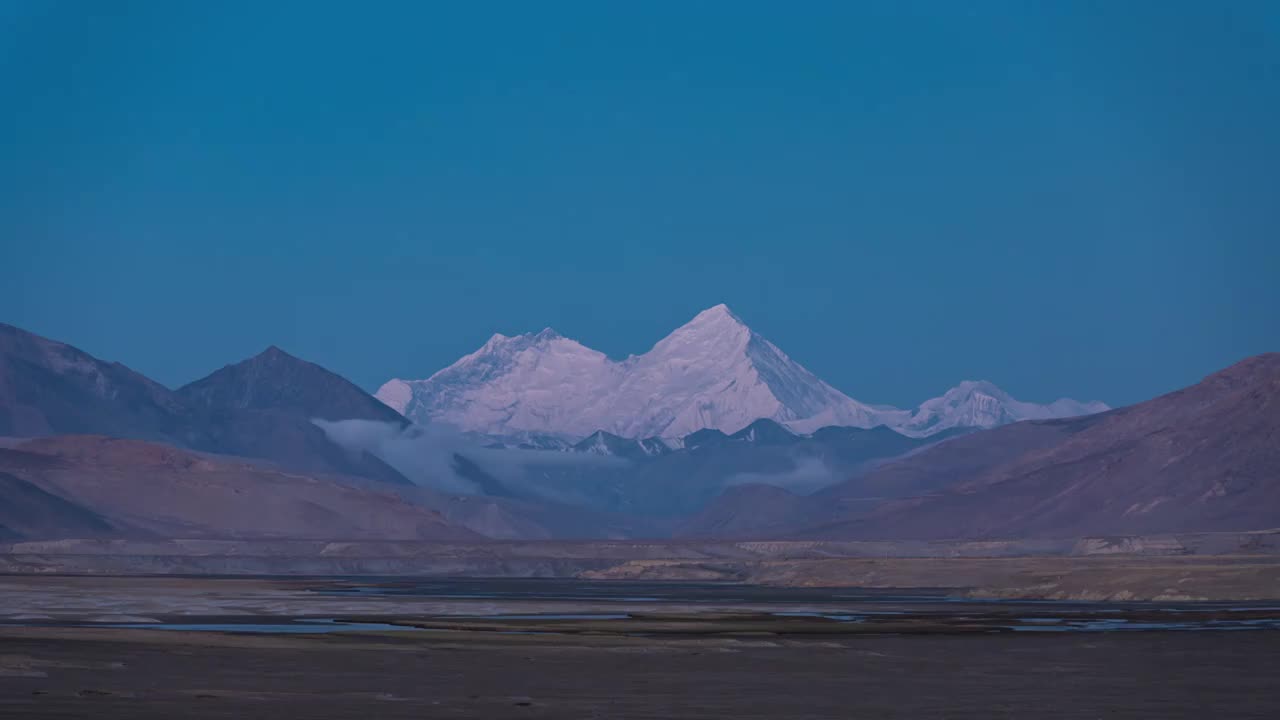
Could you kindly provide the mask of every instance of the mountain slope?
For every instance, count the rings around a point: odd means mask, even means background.
[[[409,480],[371,453],[347,451],[334,443],[312,420],[367,419],[405,426],[406,419],[344,378],[317,365],[299,359],[273,346],[253,358],[225,367],[176,391],[177,397],[200,414],[210,440],[198,448],[233,455],[269,459],[298,471],[358,476],[408,485]]]
[[[168,389],[118,363],[103,362],[73,347],[35,335],[10,325],[0,324],[0,435],[26,437],[74,433],[94,433],[113,434],[195,447],[208,444],[210,439],[191,410]]]
[[[672,449],[661,440],[656,438],[629,439],[601,431],[597,431],[585,439],[569,448],[574,452],[633,459],[640,459],[669,454]]]
[[[403,418],[343,378],[273,348],[253,359],[225,368],[175,393],[118,363],[107,363],[68,345],[0,323],[0,436],[30,437],[76,434],[94,434],[159,442],[209,452],[266,459],[298,471],[361,476],[407,484],[403,477],[373,455],[348,453],[330,441],[311,419],[349,416],[406,424]]]
[[[1210,376],[1198,384],[1143,403],[1087,418],[1012,425],[948,442],[859,480],[863,486],[881,487],[898,485],[903,475],[950,480],[955,485],[944,491],[886,504],[866,516],[811,531],[816,537],[863,537],[924,539],[990,537],[1072,537],[1084,535],[1251,530],[1280,527],[1280,353],[1252,357]],[[965,446],[981,461],[966,465],[949,457]],[[833,496],[851,497],[851,485],[826,491]],[[1032,443],[1025,439],[1029,431],[1042,435]],[[920,482],[917,491],[937,489]]]
[[[119,534],[119,530],[99,515],[87,509],[48,492],[8,472],[0,472],[0,537],[11,539],[46,539],[106,537]]]
[[[870,429],[832,427],[810,436],[797,436],[775,421],[759,420],[730,437],[717,430],[700,430],[669,446],[661,441],[630,440],[598,431],[568,452],[545,452],[504,457],[501,450],[474,454],[475,464],[500,476],[505,491],[485,494],[511,496],[578,507],[592,512],[623,513],[674,526],[672,519],[698,511],[732,488],[749,485],[783,488],[792,493],[811,493],[838,480],[865,472],[880,463],[928,445],[932,440],[906,437],[882,426]],[[748,527],[750,520],[735,521],[736,530]]]
[[[477,535],[449,524],[437,513],[401,500],[391,487],[385,492],[355,487],[332,478],[284,472],[236,458],[212,457],[153,443],[96,436],[63,436],[30,440],[12,449],[0,449],[0,472],[85,510],[81,523],[91,523],[93,518],[161,537],[200,538],[374,539],[475,540]],[[70,511],[63,511],[53,521],[60,524]]]
[[[593,406],[612,384],[618,369],[606,356],[547,329],[539,333],[509,337],[496,333],[484,346],[424,381],[392,380],[379,389],[376,397],[417,423],[439,422],[464,430],[501,436],[530,432],[584,436],[599,428],[580,413]]]
[[[626,437],[678,437],[706,427],[734,433],[760,418],[784,422],[823,416],[824,423],[868,427],[883,422],[879,413],[827,385],[745,324],[722,303],[701,313],[657,343],[648,353],[625,360],[623,381],[610,396],[606,410],[613,424],[599,426]]]
[[[782,424],[796,432],[809,433],[828,426],[865,427],[887,425],[906,435],[925,436],[960,427],[988,427],[1024,419],[1077,415],[1106,409],[1106,405],[1062,400],[1045,406],[1019,402],[988,383],[966,383],[914,411],[862,404],[828,385],[745,324],[723,304],[704,311],[654,345],[650,351],[619,362],[550,330],[513,337],[494,335],[484,346],[424,380],[392,379],[379,388],[377,398],[414,421],[444,423],[462,430],[501,438],[535,433],[581,439],[599,430],[625,438],[681,438],[703,428],[735,433],[762,417]]]
[[[747,484],[731,487],[715,500],[677,525],[673,534],[681,538],[707,538],[730,539],[773,538],[784,537],[789,530],[823,517],[821,506],[809,497],[799,496],[779,487],[761,484]]]
[[[287,411],[295,416],[328,420],[360,419],[375,420],[405,425],[407,421],[401,415],[377,400],[346,379],[320,366],[297,358],[273,346],[258,355],[236,364],[227,366],[178,390],[177,395],[190,405],[208,410],[224,409]]]
[[[718,453],[734,453],[728,457],[746,457],[759,466],[762,452],[772,448],[771,456],[782,450],[796,462],[792,471],[769,474],[755,472],[735,478],[746,484],[731,484],[675,528],[678,537],[716,537],[724,539],[783,538],[799,529],[838,521],[855,512],[867,512],[895,496],[909,493],[918,485],[900,474],[892,475],[894,482],[863,482],[864,478],[880,478],[877,467],[912,468],[912,455],[946,438],[910,438],[883,426],[868,429],[840,427],[823,428],[806,438],[794,436],[790,442],[777,437],[776,431],[760,431],[771,421],[760,421],[711,447]],[[818,477],[819,470],[831,477],[852,478],[838,484],[815,490],[802,484],[805,476]],[[950,481],[949,476],[932,481],[942,486]],[[953,441],[963,447],[965,438],[945,442],[951,448]]]

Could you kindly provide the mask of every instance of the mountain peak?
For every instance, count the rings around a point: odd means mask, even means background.
[[[699,313],[699,316],[707,316],[728,318],[741,323],[741,319],[724,303],[719,303]]]
[[[1068,398],[1060,399],[1047,405],[1019,401],[989,381],[964,380],[943,394],[922,403],[898,429],[908,435],[923,436],[958,427],[990,428],[1024,420],[1050,419],[1092,414],[1110,409],[1101,402],[1082,403]]]
[[[700,312],[680,329],[709,325],[747,327],[743,320],[738,316],[724,303],[720,303]]]
[[[799,438],[780,424],[767,418],[762,418],[753,422],[741,430],[731,435],[730,439],[765,445],[780,445],[798,442]]]
[[[304,362],[280,348],[279,346],[272,344],[261,352],[244,362],[268,361],[277,362],[281,361]]]
[[[965,380],[960,382],[944,394],[944,397],[951,397],[968,396],[975,393],[979,393],[1001,399],[1009,398],[1009,395],[993,383],[985,380]]]
[[[344,378],[320,366],[296,357],[273,345],[259,354],[238,363],[226,366],[177,390],[176,394],[190,404],[205,409],[235,409],[285,411],[327,420],[366,419],[403,423],[404,419],[384,404],[379,402]]]
[[[723,358],[729,355],[741,355],[754,335],[752,330],[724,304],[719,304],[701,312],[658,342],[647,355],[659,355],[676,354],[687,356],[691,353],[703,353]]]
[[[827,425],[867,428],[886,424],[910,435],[925,436],[954,427],[990,427],[1022,419],[1086,414],[1097,410],[1065,400],[1048,407],[1018,402],[988,381],[967,381],[914,411],[862,404],[830,386],[749,327],[722,302],[704,310],[639,355],[619,362],[549,329],[512,337],[495,334],[485,346],[424,380],[393,380],[378,391],[377,398],[419,422],[438,422],[496,437],[529,432],[585,438],[599,429],[620,438],[679,438],[706,427],[735,434],[763,417],[781,426],[757,425],[742,436],[787,441],[789,433],[809,433]]]
[[[536,333],[530,332],[510,336],[495,332],[477,353],[488,351],[495,351],[507,348],[523,349],[535,345],[542,345],[556,340],[565,339],[562,335],[549,326]]]
[[[705,309],[643,353],[619,362],[550,330],[508,338],[496,335],[487,345],[424,380],[388,382],[377,396],[419,422],[441,422],[461,429],[499,436],[523,432],[551,432],[583,437],[599,429],[623,438],[678,438],[704,427],[736,432],[762,417],[785,423],[821,415],[824,423],[869,426],[885,422],[873,411],[830,387],[751,329],[723,303]]]

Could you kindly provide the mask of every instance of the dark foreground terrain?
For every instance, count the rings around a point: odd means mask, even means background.
[[[0,717],[27,718],[1094,718],[1280,718],[1280,602],[1120,601],[975,600],[942,588],[775,588],[721,583],[601,582],[555,579],[88,577],[0,576]]]
[[[1196,632],[871,636],[852,638],[653,638],[412,632],[291,636],[96,629],[10,628],[0,630],[0,717],[25,718],[861,718],[1280,718],[1280,691],[1273,671],[1280,666],[1280,632]]]

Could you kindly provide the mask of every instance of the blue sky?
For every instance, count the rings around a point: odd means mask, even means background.
[[[1121,404],[1173,389],[1246,355],[1280,348],[1280,4],[1272,2],[1079,2],[593,3],[6,2],[0,12],[0,320],[63,340],[177,386],[274,343],[372,388],[391,376],[424,377],[501,331],[510,334],[549,326],[617,357],[640,352],[701,309],[720,302],[832,384],[864,402],[915,403],[965,378],[986,378],[1031,401],[1066,395]]]

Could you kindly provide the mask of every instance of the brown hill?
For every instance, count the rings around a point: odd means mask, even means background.
[[[7,472],[0,472],[0,538],[33,540],[42,539],[107,537],[121,534],[121,530],[95,513],[44,490]]]
[[[1248,358],[1187,388],[1138,404],[1085,419],[1040,423],[1021,423],[950,441],[829,493],[845,502],[863,488],[889,487],[905,478],[927,493],[949,478],[957,483],[944,491],[886,503],[861,517],[850,511],[845,521],[810,530],[807,535],[828,538],[1012,538],[1250,530],[1280,527],[1280,352]]]
[[[246,538],[475,540],[479,535],[447,523],[439,513],[411,503],[391,493],[356,487],[337,478],[295,474],[257,465],[244,459],[204,455],[153,443],[96,436],[63,436],[30,440],[13,449],[0,449],[0,471],[86,510],[117,527],[164,537],[187,538]]]

